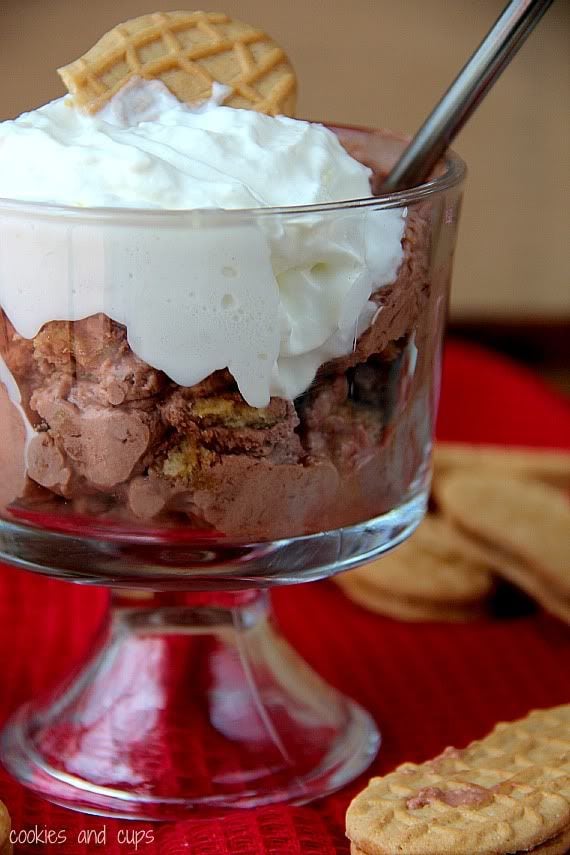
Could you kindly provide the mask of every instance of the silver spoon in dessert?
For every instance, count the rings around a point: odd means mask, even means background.
[[[512,59],[554,0],[511,0],[489,32],[412,139],[380,187],[380,193],[391,193],[415,186],[425,180],[474,111]]]

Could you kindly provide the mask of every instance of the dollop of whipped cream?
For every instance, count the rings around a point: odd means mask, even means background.
[[[319,203],[369,196],[368,169],[346,154],[336,136],[323,126],[282,116],[272,117],[252,111],[219,106],[227,87],[216,87],[210,102],[193,109],[177,100],[161,82],[132,79],[99,114],[91,116],[72,108],[70,98],[62,98],[0,125],[0,197],[85,207],[118,207],[171,209],[210,208],[230,209]]]
[[[0,210],[0,302],[19,334],[31,339],[48,320],[75,320],[100,311],[126,326],[130,345],[137,355],[181,385],[192,386],[217,369],[229,367],[245,399],[253,406],[265,406],[272,395],[293,399],[307,389],[321,363],[350,352],[356,338],[371,322],[377,307],[369,299],[372,292],[394,280],[401,261],[406,210],[351,209],[344,211],[288,214],[200,217],[200,209],[232,209],[300,205],[369,197],[369,170],[345,151],[333,132],[321,125],[221,106],[225,87],[215,88],[211,101],[194,109],[180,103],[161,82],[133,80],[96,116],[83,115],[64,98],[0,125],[0,197],[89,208],[196,209],[193,220],[147,220],[125,213],[120,225],[109,220],[23,216]]]

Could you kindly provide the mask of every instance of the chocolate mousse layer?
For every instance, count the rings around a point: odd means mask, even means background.
[[[404,257],[396,281],[371,295],[377,309],[372,325],[357,339],[351,354],[322,364],[312,386],[294,402],[274,397],[266,408],[253,408],[243,400],[229,371],[218,371],[193,387],[180,387],[137,357],[129,346],[126,329],[101,313],[75,322],[50,321],[31,341],[19,336],[3,313],[0,322],[0,354],[20,390],[20,410],[0,386],[0,419],[12,460],[2,498],[4,506],[48,501],[56,508],[127,518],[142,525],[183,525],[250,541],[300,535],[360,522],[388,511],[415,489],[424,449],[432,432],[429,421],[432,367],[422,343],[441,321],[446,281],[445,270],[430,281],[428,225],[417,211],[409,212],[403,243]]]

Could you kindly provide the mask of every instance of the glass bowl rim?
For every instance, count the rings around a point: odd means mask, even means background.
[[[393,193],[339,201],[302,205],[272,206],[230,209],[208,208],[174,209],[121,207],[84,207],[53,203],[13,199],[0,197],[0,214],[57,217],[97,220],[141,220],[151,222],[158,220],[186,219],[194,217],[222,219],[231,221],[248,220],[276,216],[306,214],[322,214],[372,208],[379,210],[406,207],[422,201],[429,197],[461,185],[467,173],[466,163],[451,147],[443,159],[446,168],[442,174],[411,188]],[[409,137],[387,130],[333,122],[323,123],[330,129],[354,131],[370,135],[382,135],[396,141],[408,141]]]

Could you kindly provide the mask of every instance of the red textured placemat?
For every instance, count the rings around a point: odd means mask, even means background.
[[[522,618],[462,625],[404,624],[374,616],[347,601],[333,585],[325,582],[276,591],[274,602],[283,631],[304,657],[330,682],[371,710],[383,731],[384,745],[370,773],[382,774],[404,759],[423,760],[450,744],[462,744],[485,733],[497,720],[518,717],[531,708],[569,701],[567,668],[570,657],[570,631],[560,623],[540,613]],[[363,784],[367,776],[330,798],[303,808],[276,807],[236,813],[225,819],[160,825],[118,822],[77,815],[31,796],[0,772],[0,797],[9,805],[15,829],[55,830],[67,836],[64,844],[18,846],[17,853],[60,853],[75,855],[100,852],[109,855],[293,855],[345,855],[349,852],[344,836],[344,813],[349,800]],[[56,680],[87,649],[105,609],[106,592],[50,580],[2,567],[0,573],[0,724],[18,704]],[[570,447],[570,405],[527,372],[478,348],[451,343],[447,350],[438,434],[441,439]],[[78,836],[87,828],[106,836],[105,843],[78,844]]]

